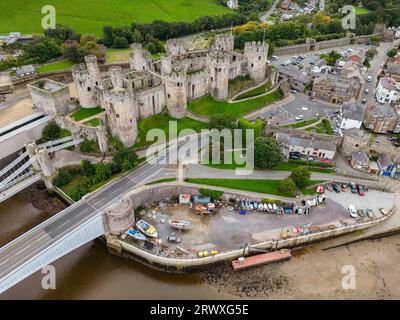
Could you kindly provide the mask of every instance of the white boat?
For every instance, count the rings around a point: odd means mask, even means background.
[[[268,210],[272,211],[273,209],[273,207],[269,202],[268,206]]]
[[[184,220],[172,220],[168,223],[170,223],[171,227],[175,228],[175,229],[188,230],[192,229],[194,227],[192,223],[190,221]]]
[[[264,211],[268,211],[268,206],[266,202],[264,205]]]
[[[137,228],[143,233],[148,236],[153,238],[157,238],[158,235],[155,227],[143,220],[139,220],[136,224]]]
[[[263,211],[264,210],[264,206],[261,202],[258,206],[259,211]]]

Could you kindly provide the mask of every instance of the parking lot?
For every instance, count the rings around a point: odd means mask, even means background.
[[[336,106],[328,104],[318,100],[310,101],[308,97],[304,94],[300,93],[294,93],[295,100],[285,105],[278,106],[272,110],[269,111],[261,115],[262,118],[266,120],[271,124],[278,125],[283,125],[292,123],[296,121],[296,117],[300,116],[304,116],[303,120],[307,120],[319,118],[315,115],[321,113],[323,118],[330,118],[334,116],[335,112],[339,111],[340,105]]]
[[[363,196],[356,194],[352,194],[348,187],[347,192],[342,192],[338,193],[331,191],[326,191],[326,196],[334,201],[339,203],[347,209],[350,205],[354,205],[356,208],[356,210],[360,209],[364,210],[369,209],[373,210],[375,214],[380,214],[379,208],[384,208],[389,211],[393,206],[395,201],[395,193],[388,193],[375,190],[370,190]]]

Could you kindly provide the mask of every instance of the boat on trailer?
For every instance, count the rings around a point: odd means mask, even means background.
[[[193,229],[194,226],[193,225],[190,221],[184,220],[172,220],[169,222],[171,226],[172,227],[176,229],[185,230],[189,230]]]
[[[139,231],[135,229],[131,229],[128,231],[128,235],[129,235],[136,240],[145,241],[147,239],[145,235],[139,232]]]
[[[137,228],[144,234],[149,237],[156,238],[158,236],[156,228],[150,224],[143,220],[139,220],[136,224]]]

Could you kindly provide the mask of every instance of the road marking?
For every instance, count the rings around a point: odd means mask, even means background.
[[[0,266],[6,263],[9,259],[7,259],[1,263],[0,262]]]
[[[17,255],[24,251],[30,247],[31,247],[31,244],[28,244],[26,247],[16,253],[15,255]]]

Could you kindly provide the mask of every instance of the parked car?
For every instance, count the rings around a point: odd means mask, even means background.
[[[367,102],[367,98],[363,98],[362,101],[363,105],[364,104]]]
[[[297,90],[293,89],[290,89],[290,92],[294,94],[297,93]]]
[[[177,235],[175,233],[171,233],[171,234],[168,238],[168,242],[171,243],[179,243],[181,242],[181,238]]]
[[[357,185],[357,191],[360,196],[364,196],[365,194],[365,190],[363,186],[361,185]]]
[[[353,194],[357,193],[357,188],[355,183],[351,183],[350,185],[351,193],[355,193]]]
[[[378,209],[380,210],[380,211],[383,215],[387,215],[388,213],[389,212],[385,209],[383,208]]]
[[[307,161],[313,161],[316,160],[312,157],[309,157],[308,156]]]
[[[369,94],[369,89],[367,87],[365,90],[365,94]]]
[[[359,209],[358,208],[357,213],[358,216],[363,218],[366,217],[366,213],[363,211],[365,210]]]
[[[356,218],[358,217],[355,206],[351,204],[350,206],[349,204],[348,210],[350,214],[350,215],[352,218]]]
[[[370,76],[368,76],[366,81],[369,82],[373,81],[372,80],[372,77]]]
[[[315,100],[315,98],[313,97],[309,97],[309,101],[310,101],[314,102]]]
[[[321,117],[324,115],[321,113],[316,113],[315,116],[317,117]]]
[[[299,121],[304,119],[304,115],[299,115],[294,118],[296,119],[294,120]]]
[[[341,186],[341,190],[344,192],[347,192],[347,185],[346,184],[342,184]]]
[[[333,190],[337,193],[340,193],[341,191],[338,185],[334,184],[332,184],[332,186]]]
[[[374,210],[368,209],[366,211],[368,217],[371,219],[375,218],[375,215],[373,211]]]

